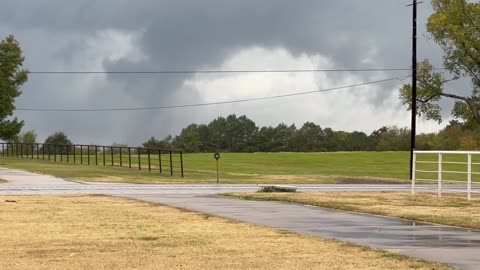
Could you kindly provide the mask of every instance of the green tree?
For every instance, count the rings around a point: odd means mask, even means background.
[[[143,147],[148,148],[166,149],[170,149],[172,146],[172,137],[173,136],[169,135],[168,136],[161,140],[157,140],[155,137],[151,137],[149,140],[142,144]]]
[[[256,140],[255,139],[256,145],[256,150],[262,152],[274,152],[275,145],[274,139],[275,135],[275,131],[273,127],[261,127],[257,133]]]
[[[433,14],[428,18],[427,30],[435,41],[444,51],[444,67],[452,74],[452,79],[445,79],[441,73],[435,71],[427,59],[418,65],[418,90],[417,94],[418,106],[417,114],[423,115],[428,119],[432,119],[441,122],[439,101],[442,97],[456,99],[455,105],[452,114],[456,119],[460,119],[467,123],[480,125],[480,3],[476,2],[471,3],[464,0],[432,0]],[[457,91],[447,90],[445,83],[451,80],[456,80],[463,77],[471,80],[472,90],[469,95],[459,95]],[[407,84],[400,89],[400,97],[411,111],[412,89],[411,85]]]
[[[42,150],[46,153],[50,152],[51,153],[55,153],[59,154],[61,153],[65,154],[73,152],[67,147],[72,145],[72,143],[65,133],[61,132],[55,132],[46,138],[43,145]],[[77,152],[77,149],[74,149],[75,153]],[[56,146],[51,146],[53,145],[58,145]]]
[[[416,137],[416,145],[415,149],[418,150],[432,150],[437,149],[435,145],[434,146],[436,135],[435,133],[421,133],[423,134],[418,134]]]
[[[230,140],[229,141],[228,150],[234,152],[253,152],[254,148],[254,142],[258,129],[255,123],[244,115],[237,118],[236,115],[229,115],[226,120],[227,130],[226,129],[227,136]]]
[[[212,121],[208,124],[208,128],[210,135],[209,141],[208,143],[210,148],[215,151],[222,151],[227,149],[228,142],[226,141],[228,140],[226,132],[227,125],[226,123],[226,119],[223,117],[218,117]]]
[[[298,150],[296,151],[307,152],[326,151],[325,144],[325,135],[321,127],[312,122],[307,122],[296,132],[295,141],[295,148]]]
[[[23,53],[18,42],[13,35],[8,35],[5,40],[0,41],[0,139],[8,141],[14,140],[21,130],[25,122],[20,121],[16,118],[10,119],[15,108],[14,104],[15,98],[21,94],[20,87],[28,80],[28,74],[27,70],[21,68],[24,60]]]
[[[47,137],[44,143],[44,144],[48,144],[67,145],[72,145],[72,142],[64,132],[56,132]]]
[[[297,130],[295,126],[296,125],[287,126],[286,124],[282,123],[273,129],[273,145],[271,151],[277,152],[284,151],[291,151],[291,150],[293,146],[293,141],[295,137]]]
[[[30,130],[25,132],[20,135],[20,142],[30,144],[36,143],[37,138],[37,134],[36,134],[35,130]]]
[[[362,132],[355,131],[353,132],[348,134],[345,140],[345,145],[344,150],[347,151],[370,151],[374,149],[374,142],[373,138],[366,135],[366,134]]]
[[[191,124],[185,128],[181,131],[180,135],[175,138],[175,147],[184,151],[189,152],[199,152],[200,150],[200,135],[198,131],[198,125],[196,124]]]
[[[410,130],[406,128],[389,127],[379,135],[376,147],[378,151],[406,151],[410,149]]]
[[[439,132],[433,141],[433,146],[435,149],[450,150],[458,150],[460,147],[460,139],[464,135],[464,131],[462,129],[462,125],[456,121],[451,121],[448,126]]]
[[[255,123],[244,115],[239,117],[233,114],[226,117],[220,117],[209,123],[207,127],[199,126],[196,128],[202,141],[201,145],[206,147],[209,151],[220,151],[243,152],[251,152],[257,149],[257,146],[254,140],[258,139],[257,135],[258,129]]]

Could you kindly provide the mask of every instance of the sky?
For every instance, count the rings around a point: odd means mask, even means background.
[[[409,68],[411,63],[411,8],[405,0],[343,0],[329,1],[307,0],[136,0],[79,0],[73,1],[51,0],[6,0],[0,10],[0,38],[13,34],[19,40],[25,56],[24,67],[31,71],[114,71],[320,69]],[[398,97],[398,89],[410,80],[408,71],[379,71],[375,72],[295,73],[150,74],[30,74],[29,80],[22,88],[23,93],[16,101],[16,108],[70,109],[122,108],[164,106],[246,99],[325,89],[390,78],[400,78],[393,81],[365,86],[279,99],[197,107],[139,111],[93,112],[46,112],[16,111],[15,116],[25,121],[24,131],[34,129],[42,142],[52,132],[63,131],[76,143],[110,144],[114,142],[138,145],[151,137],[162,138],[169,134],[177,134],[189,123],[207,123],[217,117],[232,114],[245,115],[260,125],[294,124],[298,127],[308,121],[338,130],[371,132],[383,126],[410,126],[410,116]],[[442,51],[428,35],[424,25],[432,11],[428,0],[419,6],[418,60],[428,58],[436,66],[442,65]],[[418,132],[433,132],[443,127],[450,118],[451,103],[445,102],[443,108],[444,122],[440,125],[434,121],[418,120]]]

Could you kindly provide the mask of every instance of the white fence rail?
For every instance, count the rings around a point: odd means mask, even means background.
[[[472,166],[480,165],[480,151],[414,151],[413,156],[413,169],[411,189],[412,196],[413,194],[414,196],[416,189],[420,188],[415,183],[423,181],[429,182],[436,181],[437,183],[437,191],[438,197],[442,197],[442,191],[446,189],[441,185],[445,182],[466,184],[466,190],[459,189],[462,192],[467,192],[467,201],[471,201],[472,197],[472,193],[479,193],[479,192],[472,190],[472,176],[479,175],[480,178],[480,166],[478,166],[479,171],[472,170]],[[445,175],[457,175],[456,179],[446,179]],[[434,175],[436,176],[431,178],[425,177],[418,177],[418,175]],[[473,157],[477,157],[478,161],[473,163],[472,159]],[[446,157],[450,157],[454,160],[447,160]],[[447,165],[451,169],[444,170]],[[425,169],[422,167],[428,167]]]

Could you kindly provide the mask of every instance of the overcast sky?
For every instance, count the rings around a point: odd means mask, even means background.
[[[308,0],[299,1],[283,0],[84,0],[69,1],[59,0],[14,0],[2,2],[0,13],[0,36],[14,34],[21,44],[26,58],[25,67],[32,71],[129,71],[196,70],[299,69],[390,68],[409,68],[411,59],[411,8],[406,7],[408,0],[340,0],[330,1]],[[109,144],[113,142],[137,145],[153,136],[161,138],[171,133],[176,134],[189,123],[207,123],[216,117],[231,114],[246,115],[260,125],[275,125],[282,122],[300,127],[305,121],[312,121],[323,127],[349,131],[358,130],[369,133],[384,125],[409,126],[410,117],[398,99],[398,89],[408,79],[367,86],[289,98],[193,108],[128,112],[30,112],[18,111],[14,114],[26,122],[25,130],[36,129],[41,141],[51,132],[64,131],[76,143]],[[16,108],[39,108],[74,109],[161,106],[211,102],[269,96],[322,89],[408,75],[406,71],[365,73],[227,74],[31,74],[28,83],[23,86],[23,95],[17,99]],[[424,24],[432,11],[428,0],[419,6],[419,59],[429,58],[434,65],[441,66],[443,53],[428,37]],[[441,127],[436,122],[419,120],[419,131],[436,131]],[[445,113],[448,122],[449,112],[448,107]]]

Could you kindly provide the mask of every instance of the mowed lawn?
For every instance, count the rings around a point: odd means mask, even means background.
[[[409,167],[409,154],[405,152],[340,152],[336,153],[222,153],[220,161],[220,183],[336,183],[339,178],[404,179],[408,179]],[[106,166],[104,166],[100,155],[97,167],[94,155],[90,157],[90,166],[87,166],[87,157],[83,155],[83,165],[79,165],[80,157],[76,156],[76,165],[72,164],[73,157],[69,156],[70,163],[66,163],[66,156],[61,164],[59,156],[56,163],[52,156],[50,161],[27,158],[8,158],[0,157],[0,166],[25,170],[85,181],[114,182],[143,183],[216,183],[216,166],[212,153],[203,153],[199,154],[184,154],[184,172],[185,178],[181,179],[178,156],[173,158],[174,176],[170,176],[169,161],[168,156],[162,156],[162,174],[159,174],[158,157],[151,156],[150,165],[152,172],[148,168],[148,159],[145,155],[140,157],[141,171],[138,167],[138,157],[132,156],[131,163],[132,168],[128,168],[129,164],[124,154],[122,158],[123,168],[119,167],[119,155],[114,156],[114,166],[111,166],[111,158],[107,155]]]
[[[337,152],[335,153],[222,153],[220,161],[220,183],[302,183],[306,184],[348,182],[353,178],[367,180],[405,180],[409,178],[409,152]],[[77,163],[73,166],[73,156],[68,157],[70,163],[66,163],[66,156],[62,157],[63,163],[59,163],[61,159],[58,155],[55,163],[52,156],[50,161],[33,158],[5,158],[0,156],[0,166],[20,169],[84,181],[111,182],[144,183],[216,183],[216,172],[215,161],[212,153],[202,153],[198,154],[184,154],[184,178],[181,178],[179,155],[173,155],[172,160],[174,177],[170,176],[170,161],[168,155],[163,154],[160,161],[157,155],[150,155],[150,166],[146,155],[140,156],[140,170],[138,156],[132,155],[130,162],[127,155],[122,155],[122,163],[118,154],[113,156],[113,167],[111,155],[106,155],[105,167],[103,163],[103,156],[83,156],[81,166],[79,156],[74,157]],[[466,171],[466,165],[454,164],[446,164],[443,169],[448,171],[459,170]],[[460,174],[445,175],[445,179],[464,181],[467,176]],[[464,161],[465,156],[444,157],[444,161]],[[435,170],[436,164],[421,164],[418,169],[429,170]],[[418,173],[418,177],[433,179],[437,177],[435,173],[423,174]],[[435,160],[435,155],[420,157],[426,161]],[[473,171],[480,172],[480,165],[474,165]],[[480,181],[480,175],[474,175],[474,181]],[[163,166],[160,174],[159,164]],[[90,157],[90,166],[87,162]]]
[[[446,266],[432,263],[332,240],[328,240],[259,226],[153,204],[126,199],[98,196],[0,196],[0,269],[276,269],[451,269]]]

